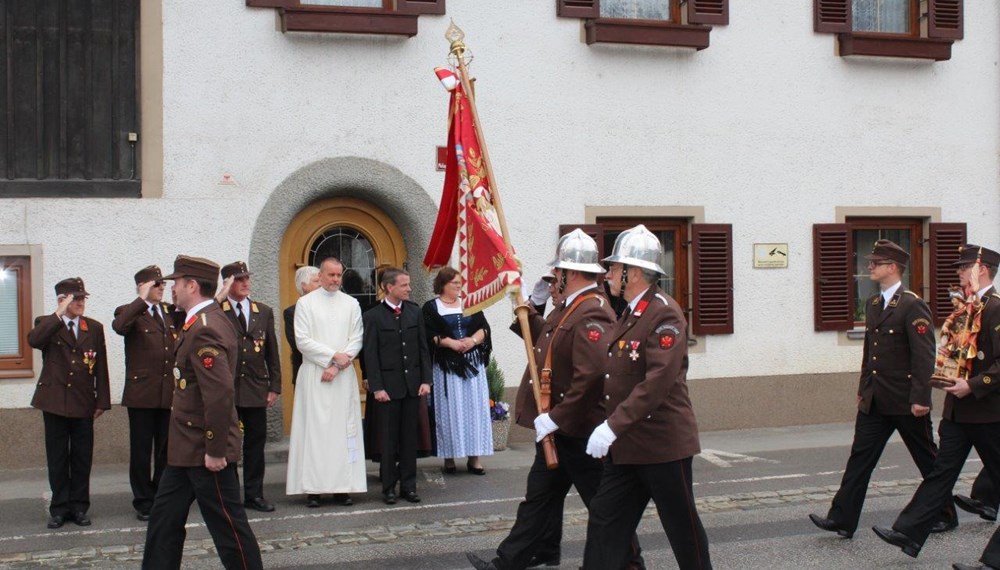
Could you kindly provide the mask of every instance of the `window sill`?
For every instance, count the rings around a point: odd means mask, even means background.
[[[859,341],[863,341],[865,337],[865,332],[866,332],[864,328],[857,328],[846,331],[846,336],[848,340]]]
[[[5,379],[17,379],[34,378],[34,372],[30,369],[10,369],[6,370],[0,369],[0,380]]]
[[[313,7],[306,8],[298,7],[280,9],[282,32],[314,32],[395,35],[414,37],[417,33],[418,15],[373,11],[351,10],[339,8]]]
[[[613,43],[684,47],[699,50],[709,47],[709,37],[712,27],[699,25],[685,25],[657,22],[642,22],[612,19],[592,19],[585,22],[586,44],[603,43]]]
[[[875,35],[843,33],[838,34],[839,54],[843,56],[860,55],[934,60],[941,61],[950,59],[953,40],[930,38],[909,37],[905,36],[897,37],[882,35]]]
[[[18,180],[0,180],[0,199],[7,198],[141,198],[141,180]]]

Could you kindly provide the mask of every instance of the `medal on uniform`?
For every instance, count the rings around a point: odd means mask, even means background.
[[[626,341],[622,340],[621,339],[618,343],[618,357],[621,357],[623,353],[623,350],[626,344]]]
[[[173,370],[173,374],[175,379],[180,379],[181,375],[181,373],[178,367],[174,367]]]
[[[633,350],[629,353],[629,357],[634,363],[638,360],[640,356],[637,349],[638,349],[640,345],[640,341],[636,340],[629,341],[629,345]]]
[[[181,378],[178,385],[181,390],[185,390],[187,385],[186,379]]]

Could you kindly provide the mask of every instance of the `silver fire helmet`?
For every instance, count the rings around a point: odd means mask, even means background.
[[[604,273],[605,269],[598,263],[598,247],[594,239],[578,228],[561,237],[557,249],[557,256],[549,265],[550,267],[592,273]]]
[[[609,263],[620,263],[654,271],[666,276],[666,272],[660,265],[663,253],[662,246],[658,238],[644,226],[641,224],[623,232],[617,237],[611,254],[602,261]]]

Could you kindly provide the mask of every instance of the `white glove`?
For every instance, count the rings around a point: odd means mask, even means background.
[[[599,459],[607,455],[610,445],[618,438],[608,425],[607,421],[605,421],[595,428],[589,439],[587,444],[586,453],[591,456]]]
[[[529,297],[529,301],[534,305],[544,305],[550,297],[549,286],[547,282],[541,279],[539,279],[535,284]]]
[[[536,442],[539,442],[548,435],[556,431],[558,427],[550,417],[548,413],[543,413],[536,417],[534,421],[536,432]]]

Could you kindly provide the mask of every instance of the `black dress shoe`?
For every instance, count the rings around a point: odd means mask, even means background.
[[[543,557],[539,555],[534,555],[528,563],[527,568],[554,567],[560,566],[560,555]]]
[[[89,518],[86,513],[81,511],[74,514],[73,517],[74,522],[79,526],[89,526],[92,524]]]
[[[450,465],[446,464],[442,466],[441,470],[443,474],[455,474],[457,473],[457,469],[455,465],[453,464]]]
[[[150,516],[149,511],[137,511],[136,514],[136,518],[140,521],[147,522],[150,520]]]
[[[420,496],[414,491],[407,491],[401,493],[402,498],[412,503],[417,503],[421,502]]]
[[[57,529],[62,527],[65,520],[63,516],[59,515],[52,515],[48,520],[47,524],[47,528],[52,529]]]
[[[396,504],[397,498],[394,492],[390,491],[383,493],[383,500],[385,504],[390,505]]]
[[[466,556],[468,560],[472,565],[474,569],[479,570],[497,570],[496,566],[492,562],[488,562],[484,561],[474,554],[470,552],[466,552]]]
[[[842,528],[838,523],[828,518],[821,517],[814,514],[810,514],[809,517],[812,522],[818,527],[831,532],[835,532],[841,537],[849,539],[853,537],[853,532]]]
[[[320,507],[320,494],[307,494],[306,500],[306,504],[307,508],[316,508]]]
[[[471,463],[467,463],[467,471],[475,475],[485,475],[485,469],[482,467],[472,467]]]
[[[954,495],[953,499],[956,506],[969,513],[976,514],[985,520],[993,522],[997,521],[997,509],[989,506],[977,499],[961,495]]]
[[[958,563],[952,565],[953,570],[998,570],[994,567],[989,565],[969,565]]]
[[[354,504],[354,502],[350,495],[345,493],[338,493],[333,495],[333,503],[344,506],[350,506]]]
[[[275,510],[274,506],[266,501],[263,497],[257,497],[246,501],[245,502],[245,507],[261,512],[271,512]]]
[[[940,520],[935,522],[932,526],[930,530],[931,533],[941,533],[949,531],[954,529],[958,527],[958,522],[957,518],[949,521]]]
[[[887,528],[875,526],[873,530],[881,539],[890,544],[899,547],[906,555],[916,558],[920,552],[921,546],[904,534],[895,530]]]

